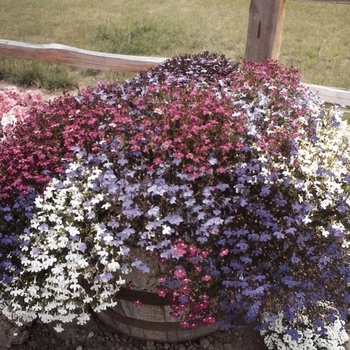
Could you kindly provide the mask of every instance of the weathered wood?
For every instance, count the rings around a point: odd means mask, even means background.
[[[7,40],[0,40],[0,56],[19,59],[34,60],[39,61],[60,63],[69,65],[102,70],[108,70],[126,72],[136,72],[147,69],[163,61],[167,58],[155,57],[131,56],[125,55],[104,53],[91,51],[58,44],[39,45]]]
[[[282,31],[285,11],[285,4],[286,0],[251,0],[249,17],[248,31],[245,54],[245,59],[255,61],[261,62],[267,59],[273,59],[277,60],[279,57],[282,35]]]
[[[158,262],[152,255],[138,249],[132,248],[130,252],[132,258],[138,257],[150,269],[150,273],[145,273],[139,270],[135,267],[131,268],[128,274],[122,276],[126,281],[134,281],[131,289],[122,288],[115,296],[117,303],[115,307],[100,312],[96,314],[97,318],[113,330],[119,333],[123,333],[133,338],[144,340],[152,340],[160,342],[183,342],[192,340],[212,334],[218,330],[217,326],[210,325],[206,327],[201,326],[194,329],[186,329],[180,326],[180,320],[171,316],[171,299],[158,296],[157,291],[159,284],[156,277],[160,271]],[[138,307],[134,305],[135,299],[142,303],[142,307]]]
[[[130,72],[136,72],[150,68],[166,60],[167,58],[152,57],[132,56],[105,53],[83,50],[76,48],[57,44],[41,45],[37,45],[20,42],[5,40],[0,40],[0,56],[8,57],[12,58],[61,63],[88,68],[106,70],[112,70]],[[316,90],[321,99],[326,102],[346,105],[350,107],[350,90],[346,90],[310,84],[304,84]]]
[[[343,105],[350,107],[350,90],[341,89],[332,87],[329,87],[312,84],[307,84],[305,83],[303,84],[311,89],[316,90],[319,97],[326,102],[331,103],[333,103]]]

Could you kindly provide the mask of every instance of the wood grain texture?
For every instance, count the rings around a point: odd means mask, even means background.
[[[350,107],[350,90],[343,89],[331,87],[322,86],[313,84],[308,84],[304,83],[304,85],[316,91],[319,97],[324,101],[330,103],[338,104],[343,105]]]
[[[155,57],[133,56],[95,52],[58,44],[39,45],[0,39],[0,56],[12,58],[61,63],[69,65],[102,70],[111,70],[129,72],[137,72],[147,69],[165,61],[168,58]],[[317,91],[320,98],[326,102],[340,104],[350,106],[350,90],[336,88],[310,84],[304,84]]]
[[[0,40],[0,56],[5,57],[20,59],[60,63],[75,66],[95,69],[100,70],[107,70],[125,72],[136,72],[147,69],[163,61],[167,58],[155,57],[133,56],[96,52],[58,44],[39,45],[7,40]]]
[[[267,59],[271,59],[278,60],[282,37],[282,32],[285,10],[285,4],[286,0],[251,0],[250,7],[247,39],[246,43],[245,58],[248,60],[261,62]]]

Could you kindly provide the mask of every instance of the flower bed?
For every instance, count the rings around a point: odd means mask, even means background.
[[[263,64],[247,62],[234,63],[224,57],[204,54],[174,58],[121,84],[101,82],[96,89],[88,88],[76,96],[62,96],[29,113],[25,120],[8,129],[0,145],[0,217],[1,243],[2,311],[13,318],[29,320],[38,317],[45,322],[67,322],[76,318],[83,324],[89,317],[88,310],[91,305],[96,312],[114,305],[113,295],[126,284],[132,288],[132,281],[125,281],[124,277],[132,266],[149,273],[149,267],[138,259],[130,259],[130,247],[138,247],[159,261],[158,294],[172,300],[172,316],[179,319],[185,328],[216,324],[223,329],[256,322],[264,326],[265,315],[282,315],[293,324],[301,313],[315,322],[328,322],[336,309],[345,320],[349,299],[349,172],[348,127],[337,108],[327,108],[313,92],[302,86],[296,68],[287,69],[273,61]],[[322,307],[324,299],[335,308]]]

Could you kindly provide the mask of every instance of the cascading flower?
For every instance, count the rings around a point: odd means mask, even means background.
[[[309,317],[304,315],[304,310],[301,309],[297,319],[292,322],[284,318],[282,313],[276,316],[265,316],[266,324],[264,328],[260,331],[264,339],[265,344],[269,350],[280,350],[284,349],[297,350],[319,350],[321,349],[344,350],[344,343],[350,340],[343,323],[339,318],[338,311],[333,309],[334,313],[332,321],[327,320],[323,323],[316,322],[312,322]],[[302,333],[295,332],[295,328],[303,329]],[[330,304],[324,303],[323,307],[331,308]]]
[[[314,322],[323,322],[332,309],[314,306],[326,301],[339,311],[339,319],[344,321],[350,300],[348,286],[350,276],[349,245],[349,127],[342,121],[340,109],[326,107],[314,93],[302,85],[296,69],[287,69],[273,61],[262,64],[249,62],[233,63],[224,56],[204,54],[171,59],[121,84],[101,82],[96,89],[88,88],[76,96],[61,96],[15,127],[1,145],[3,151],[0,155],[0,194],[2,202],[1,230],[18,219],[23,224],[15,233],[21,243],[16,249],[17,272],[11,283],[3,279],[2,309],[5,314],[20,319],[39,317],[45,322],[56,321],[66,322],[81,316],[81,323],[87,319],[87,303],[97,311],[113,305],[113,295],[120,287],[130,268],[136,268],[145,273],[149,272],[148,264],[131,254],[131,249],[139,249],[160,261],[157,295],[170,298],[172,313],[186,329],[215,323],[224,329],[246,323],[265,322],[265,315],[282,315],[294,325],[301,311]]]
[[[32,205],[35,194],[31,188],[25,197],[21,195],[12,200],[6,200],[2,195],[3,192],[1,188],[0,201],[0,280],[3,284],[11,282],[13,275],[17,275],[20,271],[18,259],[20,252],[18,239],[21,232],[24,228],[28,217],[32,216]],[[44,105],[44,100],[40,91],[33,91],[25,93],[20,92],[17,87],[6,87],[0,91],[0,154],[2,159],[8,148],[7,139],[11,137],[13,131],[17,125],[27,121],[30,117]],[[0,165],[0,179],[6,178],[7,173],[18,166],[15,156],[12,163],[5,163],[11,168],[2,168]],[[13,152],[18,154],[18,149]],[[17,134],[17,138],[22,137]]]

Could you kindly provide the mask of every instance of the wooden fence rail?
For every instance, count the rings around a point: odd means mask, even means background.
[[[166,58],[158,57],[131,56],[125,55],[104,53],[86,50],[58,44],[39,45],[7,40],[0,40],[0,56],[11,58],[41,61],[48,62],[53,62],[82,67],[103,70],[111,70],[127,72],[136,72],[147,69],[166,60]],[[311,84],[304,84],[317,91],[321,99],[327,102],[345,105],[350,107],[350,90],[322,86]]]
[[[159,63],[163,62],[167,58],[155,57],[131,56],[127,55],[104,53],[86,50],[59,44],[49,44],[45,45],[31,44],[20,42],[0,39],[0,56],[11,58],[48,62],[52,62],[81,67],[102,70],[108,70],[124,72],[136,72],[147,69]]]
[[[304,83],[305,86],[309,87],[309,88],[317,91],[319,97],[326,102],[331,103],[347,106],[347,109],[350,109],[350,90],[324,86]]]

